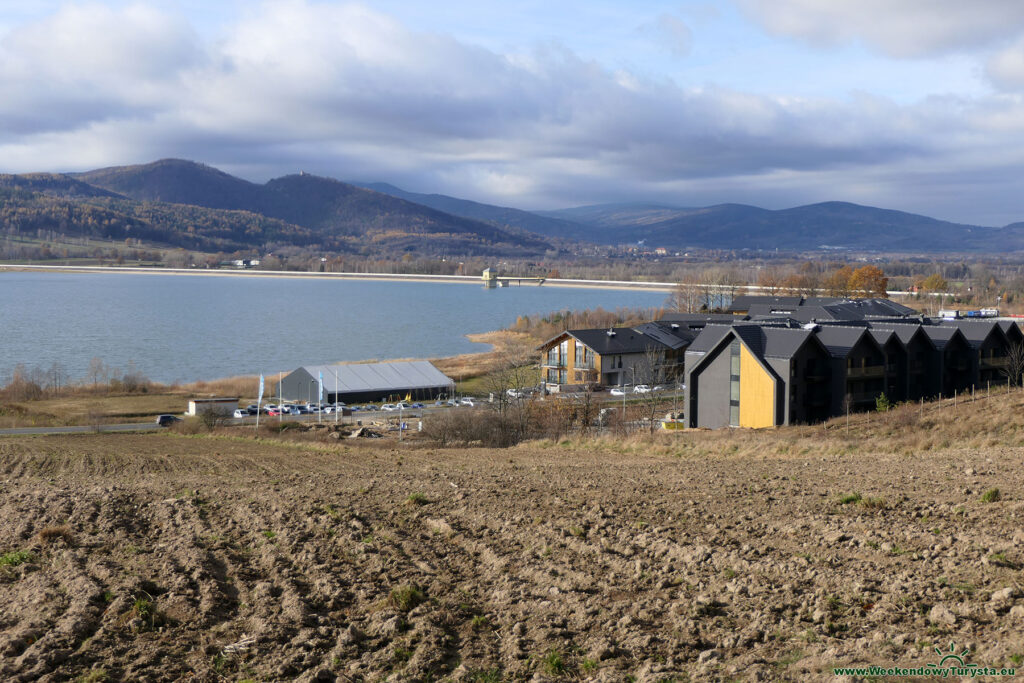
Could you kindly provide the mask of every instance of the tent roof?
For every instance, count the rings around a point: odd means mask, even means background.
[[[452,380],[442,373],[428,361],[395,361],[397,362],[354,364],[319,365],[304,366],[300,369],[309,374],[311,378],[317,379],[322,371],[325,393],[363,392],[431,388],[452,385]]]

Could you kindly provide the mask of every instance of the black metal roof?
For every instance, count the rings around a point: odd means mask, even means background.
[[[675,350],[689,346],[698,334],[700,330],[694,330],[679,323],[665,322],[652,322],[636,326],[635,330],[660,342],[671,349]]]
[[[1001,340],[1006,340],[1006,335],[1002,328],[998,325],[996,321],[958,320],[943,320],[939,325],[955,327],[961,331],[965,338],[972,347],[977,348],[981,347],[988,338],[994,334],[999,336]]]
[[[709,324],[700,333],[691,344],[687,350],[688,353],[706,353],[714,348],[730,331],[732,327],[728,325]]]
[[[854,347],[868,334],[866,329],[861,327],[841,326],[822,326],[817,332],[818,338],[833,356],[839,358],[846,358]],[[869,337],[874,342],[873,338]]]
[[[1021,343],[1024,339],[1024,333],[1015,321],[1003,320],[1005,321],[997,321],[1000,327],[1006,335],[1010,343]]]
[[[570,330],[566,332],[599,355],[643,353],[649,349],[664,350],[667,345],[652,337],[631,328],[616,328],[610,329],[596,329]]]
[[[958,337],[966,343],[966,339],[957,327],[953,326],[933,325],[923,325],[921,328],[927,336],[939,350],[944,350],[946,346]]]
[[[790,359],[807,343],[816,336],[815,331],[799,328],[765,327],[763,331],[764,335],[764,344],[763,355],[767,357]]]
[[[731,312],[740,312],[750,310],[750,307],[756,305],[765,305],[786,308],[792,308],[799,307],[804,298],[800,296],[777,296],[755,295],[741,295],[734,298],[731,304],[727,310]]]

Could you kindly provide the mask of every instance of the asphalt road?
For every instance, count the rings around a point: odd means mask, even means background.
[[[0,436],[11,435],[53,434],[76,433],[109,432],[133,432],[154,431],[163,429],[154,423],[132,423],[128,424],[104,425],[94,426],[84,425],[56,427],[28,427],[0,429]]]

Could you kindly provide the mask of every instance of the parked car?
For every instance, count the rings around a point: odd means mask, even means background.
[[[250,415],[254,415],[258,412],[259,408],[258,404],[250,404],[245,409]]]
[[[380,409],[377,405],[372,404],[368,404],[364,406],[363,405],[362,410],[367,411],[376,411]]]
[[[380,410],[385,411],[391,412],[392,411],[398,410],[397,406],[393,404],[384,404],[380,406]]]
[[[633,393],[642,393],[644,394],[652,392],[650,386],[645,384],[637,385],[633,387]]]
[[[403,401],[396,404],[395,405],[395,409],[402,410],[407,410],[411,408],[411,404],[407,403]]]
[[[156,424],[162,427],[169,427],[176,423],[184,421],[179,417],[174,415],[168,414],[160,414],[156,419]]]
[[[459,402],[460,405],[470,407],[475,407],[474,399],[471,397],[463,397]]]
[[[236,409],[233,414],[233,418],[244,418],[249,417],[249,412],[245,409]]]
[[[410,408],[415,409],[420,409],[424,408],[424,404],[423,403],[415,402],[410,405]]]
[[[623,388],[619,387],[613,387],[610,391],[611,396],[625,396],[626,392]]]

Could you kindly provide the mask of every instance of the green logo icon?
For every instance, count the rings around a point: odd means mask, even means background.
[[[949,666],[954,664],[963,667],[976,667],[976,664],[965,663],[965,659],[970,653],[970,649],[965,647],[962,652],[958,653],[954,642],[950,642],[946,653],[937,647],[934,648],[935,652],[941,657],[940,663],[928,665],[936,668]]]

